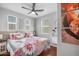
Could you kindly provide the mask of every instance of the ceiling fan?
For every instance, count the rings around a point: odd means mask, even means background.
[[[38,13],[36,12],[41,12],[45,10],[43,9],[36,10],[35,8],[36,4],[37,3],[32,3],[32,9],[27,8],[24,6],[21,7],[24,9],[30,10],[31,11],[27,13],[29,14],[33,13],[36,14],[38,17]]]

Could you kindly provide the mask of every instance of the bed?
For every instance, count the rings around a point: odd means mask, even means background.
[[[49,40],[46,38],[39,37],[33,36],[27,38],[26,37],[22,38],[21,38],[18,40],[17,38],[16,40],[8,39],[7,44],[7,48],[10,53],[11,56],[34,56],[38,55],[44,50],[48,49],[50,47],[49,44]]]

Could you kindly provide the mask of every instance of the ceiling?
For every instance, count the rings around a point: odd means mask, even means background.
[[[0,7],[1,7],[14,11],[28,16],[33,17],[38,17],[43,16],[50,13],[58,11],[57,10],[57,4],[55,3],[36,3],[35,9],[44,9],[44,11],[42,12],[37,12],[39,15],[38,16],[34,14],[26,14],[30,11],[29,10],[23,9],[20,7],[24,6],[31,9],[32,7],[32,3],[2,3],[1,5],[0,3]]]

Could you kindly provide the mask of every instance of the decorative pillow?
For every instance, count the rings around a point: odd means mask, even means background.
[[[16,39],[14,34],[12,33],[9,34],[9,39],[13,39],[11,40]]]
[[[26,38],[32,37],[34,35],[31,33],[25,33],[24,36]]]
[[[25,33],[24,36],[25,37],[29,37],[29,33]]]
[[[21,33],[10,33],[9,38],[10,39],[20,39],[24,37],[25,36]]]
[[[17,39],[20,39],[24,37],[25,36],[21,33],[17,33],[16,36]]]

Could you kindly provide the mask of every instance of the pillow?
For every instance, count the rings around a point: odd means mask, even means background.
[[[30,37],[29,34],[30,33],[25,33],[24,36],[25,38]]]
[[[29,32],[30,33],[25,33],[24,36],[26,38],[32,37],[33,35],[33,34]]]
[[[14,33],[10,33],[9,35],[9,39],[13,39],[12,40],[17,38],[15,37]]]
[[[24,37],[25,36],[21,33],[10,33],[9,38],[10,39],[14,39],[12,40],[16,39],[20,39]]]
[[[20,39],[24,37],[25,36],[21,33],[17,33],[16,36],[17,39]]]

